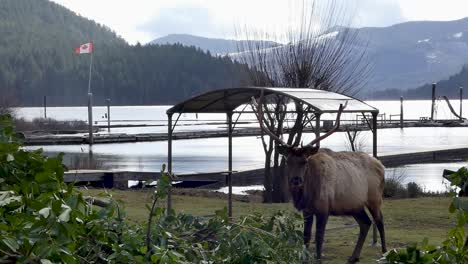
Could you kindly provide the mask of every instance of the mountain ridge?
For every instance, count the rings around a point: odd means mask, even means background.
[[[446,79],[460,71],[464,65],[468,63],[468,17],[451,21],[412,21],[396,24],[386,27],[374,27],[348,28],[356,32],[360,39],[363,46],[367,44],[367,57],[372,66],[373,70],[361,95],[368,96],[377,91],[392,89],[401,89],[406,90],[418,87],[427,83]],[[173,35],[171,41],[185,45],[183,40],[175,38],[181,35]],[[196,46],[204,50],[210,50],[209,46],[197,45],[188,42],[186,45]],[[334,32],[337,29],[329,29]],[[210,39],[216,42],[218,39]],[[357,49],[363,47],[357,46]]]

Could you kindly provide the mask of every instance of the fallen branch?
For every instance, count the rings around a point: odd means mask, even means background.
[[[95,197],[89,196],[85,196],[84,198],[86,202],[87,202],[93,205],[101,207],[108,207],[111,203],[108,201],[103,200]]]

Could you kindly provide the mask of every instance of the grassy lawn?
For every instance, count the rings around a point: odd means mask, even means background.
[[[450,202],[450,198],[419,198],[415,199],[385,200],[383,210],[385,219],[387,242],[388,248],[402,247],[412,242],[420,242],[427,237],[431,244],[439,244],[445,239],[447,231],[455,224],[454,220],[449,216],[448,207]],[[348,256],[350,256],[357,238],[359,229],[355,224],[354,219],[349,217],[331,217],[328,224],[324,245],[324,263],[344,263]],[[131,191],[109,190],[113,197],[124,204],[129,220],[139,223],[146,221],[148,213],[145,204],[151,203],[151,196],[149,191]],[[209,216],[214,214],[215,210],[221,209],[228,204],[222,199],[184,196],[173,196],[173,205],[176,211],[199,216]],[[291,204],[270,204],[239,202],[233,202],[233,210],[235,217],[256,212],[267,214],[280,210],[295,211]],[[361,255],[361,263],[373,263],[381,256],[379,248],[370,247],[372,238],[371,229]],[[103,191],[91,189],[82,191],[90,195],[96,195]]]

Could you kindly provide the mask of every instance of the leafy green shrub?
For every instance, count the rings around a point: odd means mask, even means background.
[[[45,158],[40,150],[29,152],[22,150],[15,138],[9,117],[1,116],[0,121],[0,253],[0,262],[4,261],[34,263],[45,262],[59,262],[74,263],[85,261],[92,261],[92,258],[99,258],[99,253],[112,250],[112,244],[117,243],[118,237],[114,235],[120,232],[119,228],[123,227],[122,217],[113,218],[115,210],[115,204],[97,211],[84,199],[81,193],[75,191],[72,185],[67,185],[63,182],[64,168],[61,163],[62,155],[55,158]]]
[[[409,198],[415,198],[420,196],[423,192],[422,188],[416,183],[414,182],[410,182],[407,184],[406,191],[407,189],[407,194]]]
[[[215,217],[205,220],[189,215],[168,212],[163,208],[158,208],[155,201],[165,198],[170,185],[170,177],[163,170],[154,193],[154,203],[149,209],[148,225],[144,226],[131,224],[125,221],[125,214],[117,202],[111,199],[107,207],[97,209],[78,191],[63,182],[64,168],[61,162],[62,154],[55,158],[47,158],[39,151],[29,152],[23,151],[15,138],[9,117],[0,116],[0,263],[181,263],[299,263],[309,260],[312,256],[302,247],[302,234],[298,229],[297,223],[302,219],[298,214],[287,214],[279,212],[271,216],[264,216],[257,214],[242,217],[235,221],[228,219],[226,209],[217,212]]]
[[[449,263],[468,263],[468,237],[465,233],[465,229],[468,222],[468,198],[464,197],[456,197],[454,192],[452,192],[453,197],[449,208],[449,212],[456,215],[456,225],[448,233],[447,239],[439,246],[429,245],[427,238],[419,245],[416,243],[404,249],[394,249],[387,252],[379,262],[387,264],[406,263],[416,263],[421,264],[438,263],[442,264]],[[451,181],[451,185],[455,187],[458,186],[464,189],[468,184],[468,169],[464,167],[448,177]]]
[[[49,132],[53,132],[60,131],[61,133],[74,132],[81,130],[86,130],[88,127],[87,123],[84,121],[77,120],[61,121],[50,118],[34,118],[31,122],[23,118],[14,118],[14,125],[16,130],[22,132],[32,131]]]
[[[384,187],[384,194],[383,194],[385,198],[403,198],[407,196],[407,191],[403,184],[401,182],[394,178],[390,178],[385,180]]]
[[[457,187],[459,188],[459,192],[458,195],[461,196],[468,196],[468,168],[466,167],[462,167],[456,172],[448,176],[448,180],[449,178],[452,186]]]

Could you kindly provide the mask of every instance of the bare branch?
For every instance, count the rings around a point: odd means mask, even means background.
[[[331,129],[325,134],[321,136],[316,138],[312,141],[305,146],[311,146],[317,143],[326,138],[332,134],[339,128],[340,124],[340,118],[343,111],[346,107],[348,103],[348,101],[346,101],[345,105],[340,104],[339,111],[338,109],[337,117],[335,122],[335,126]]]
[[[269,129],[265,127],[264,121],[263,118],[263,107],[264,93],[262,89],[261,94],[261,95],[258,102],[256,101],[254,97],[252,97],[252,104],[256,107],[258,112],[256,114],[258,120],[262,131],[269,135],[272,138],[281,144],[281,145],[290,146],[290,145],[286,143],[279,137]]]

